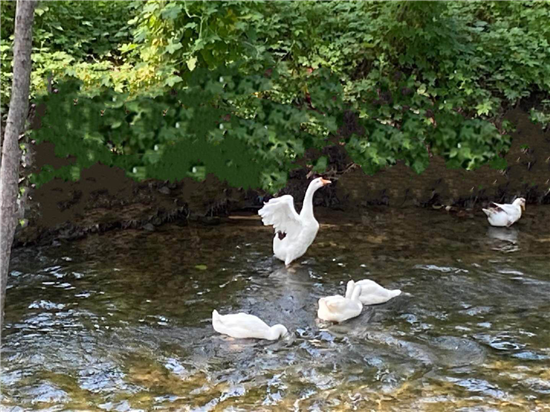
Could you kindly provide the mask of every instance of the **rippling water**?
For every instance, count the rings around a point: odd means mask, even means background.
[[[5,410],[205,411],[326,410],[453,411],[543,411],[550,407],[550,225],[530,207],[530,214],[511,230],[489,228],[482,216],[464,218],[433,211],[374,210],[363,216],[343,217],[331,212],[322,217],[318,239],[291,273],[271,257],[271,231],[254,219],[238,219],[213,227],[167,225],[154,232],[126,231],[91,237],[71,244],[15,251],[9,282],[2,359],[2,401]],[[318,297],[344,292],[347,280],[370,278],[389,288],[400,288],[405,293],[383,305],[365,307],[361,316],[337,326],[316,320]],[[259,316],[269,324],[284,323],[290,335],[278,342],[236,340],[216,334],[211,327],[211,312],[215,307],[222,313],[245,311]]]

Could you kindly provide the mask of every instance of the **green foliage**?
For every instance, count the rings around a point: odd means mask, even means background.
[[[286,172],[297,158],[302,156],[309,147],[323,148],[324,142],[321,133],[308,133],[308,126],[335,131],[335,119],[330,116],[259,98],[253,95],[270,91],[272,80],[260,75],[242,76],[237,68],[212,71],[197,68],[184,89],[152,98],[147,96],[131,97],[107,89],[98,95],[82,97],[81,83],[66,82],[57,93],[43,96],[37,103],[47,105],[47,113],[41,120],[41,128],[32,134],[37,141],[54,142],[57,156],[74,158],[74,163],[56,170],[47,167],[32,181],[39,185],[55,177],[79,179],[77,171],[91,166],[97,162],[123,168],[136,178],[154,178],[166,180],[176,180],[188,175],[200,179],[207,173],[212,173],[232,185],[251,188],[264,187],[271,190],[281,189],[286,180]],[[317,85],[312,83],[315,93],[323,93],[330,81],[319,72]],[[242,101],[243,96],[252,96],[248,101]]]
[[[114,86],[113,77],[121,80],[129,75],[124,73],[129,66],[125,65],[118,47],[132,37],[127,25],[133,9],[130,3],[107,1],[47,1],[39,3],[36,9],[33,30],[33,44],[32,59],[33,69],[31,79],[31,98],[44,91],[51,75],[53,85],[67,78],[78,78],[95,88],[99,85]],[[0,49],[2,62],[1,79],[2,86],[1,101],[2,112],[7,114],[11,85],[13,53],[12,49],[14,28],[15,2],[2,2],[1,10],[2,22]]]
[[[542,111],[534,109],[532,109],[530,113],[531,117],[531,120],[535,123],[541,124],[543,128],[547,128],[550,123],[550,110],[547,110],[547,112]]]
[[[449,166],[473,169],[487,162],[503,168],[502,154],[510,147],[509,126],[499,123],[503,112],[513,104],[550,93],[550,2],[359,2],[177,1],[156,0],[144,2],[43,2],[36,12],[33,93],[42,95],[46,76],[52,72],[60,93],[41,97],[48,104],[47,129],[35,132],[37,138],[55,141],[59,155],[75,157],[75,164],[60,171],[47,170],[35,179],[42,182],[54,176],[77,177],[80,169],[98,161],[122,167],[137,178],[177,179],[186,176],[201,178],[211,172],[237,186],[261,187],[273,191],[283,186],[288,172],[309,148],[321,149],[329,142],[339,141],[367,174],[401,161],[420,173],[429,165],[429,151],[445,158]],[[13,6],[2,5],[2,82],[9,80],[10,33],[13,29]],[[355,113],[360,132],[347,137],[336,135],[346,110]],[[531,118],[546,125],[550,118],[548,105],[539,103]],[[312,160],[312,168],[321,173],[328,166],[326,157]],[[61,81],[73,78],[82,81],[81,89]],[[9,91],[2,90],[2,108],[6,104]]]
[[[534,124],[540,124],[543,128],[547,128],[550,124],[550,98],[541,101],[540,107],[532,108],[530,112],[530,117]]]

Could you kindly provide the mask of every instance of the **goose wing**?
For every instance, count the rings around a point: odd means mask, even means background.
[[[492,203],[492,205],[494,205],[497,210],[497,211],[501,211],[509,215],[512,215],[517,213],[517,209],[514,205],[508,204],[502,204]]]
[[[267,226],[269,225],[273,226],[276,232],[285,233],[291,237],[300,232],[302,224],[299,216],[295,209],[292,195],[285,195],[280,197],[271,199],[259,210],[258,214],[261,216],[263,224]]]
[[[333,296],[325,299],[325,303],[330,312],[336,313],[340,313],[344,312],[349,309],[350,304],[351,300],[341,296]]]
[[[227,327],[235,328],[235,327],[251,329],[269,329],[270,327],[263,321],[259,318],[253,315],[242,313],[235,314],[221,315],[218,321]]]
[[[364,279],[357,282],[355,284],[361,286],[361,295],[375,294],[386,295],[391,291],[383,287],[377,283],[369,279]]]

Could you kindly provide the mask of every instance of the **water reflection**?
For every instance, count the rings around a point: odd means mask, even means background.
[[[510,253],[521,252],[520,244],[518,240],[520,232],[517,228],[512,227],[510,228],[490,227],[487,232],[488,236],[493,242],[493,250],[505,253]]]
[[[487,233],[489,237],[505,242],[508,242],[513,244],[517,244],[518,240],[519,230],[513,227],[509,228],[490,227]]]
[[[550,397],[550,351],[548,245],[522,230],[488,228],[481,218],[459,224],[437,213],[415,212],[379,215],[374,236],[369,223],[338,223],[321,229],[317,240],[303,260],[290,271],[271,256],[271,234],[255,221],[189,230],[173,225],[156,232],[116,232],[57,247],[16,251],[9,286],[1,379],[5,408],[125,411],[170,410],[472,410],[482,404],[489,410],[537,410]],[[370,278],[389,288],[401,288],[405,293],[385,304],[364,308],[362,315],[339,325],[316,320],[317,300],[322,296],[344,293],[347,280]],[[270,324],[283,323],[289,330],[289,335],[277,342],[232,339],[215,333],[209,320],[214,307],[222,313],[240,311],[256,314]],[[549,229],[547,220],[537,227]]]

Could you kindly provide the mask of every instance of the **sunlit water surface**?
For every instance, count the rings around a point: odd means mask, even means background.
[[[322,226],[314,245],[290,272],[271,256],[271,232],[256,219],[234,219],[217,227],[165,225],[156,231],[124,231],[95,236],[74,243],[15,251],[9,282],[3,347],[1,382],[3,410],[172,411],[252,411],[285,410],[308,411],[352,410],[367,411],[533,411],[550,409],[550,225],[547,218],[535,220],[536,208],[512,229],[490,229],[481,216],[461,218],[438,211],[373,210],[355,220],[328,211],[319,217]],[[384,305],[365,307],[360,317],[336,326],[316,320],[318,298],[343,292],[347,280],[370,278],[389,288],[400,288],[405,293]],[[242,311],[258,315],[269,324],[282,323],[290,330],[289,336],[279,342],[236,340],[214,333],[210,314],[215,307],[222,313]]]

